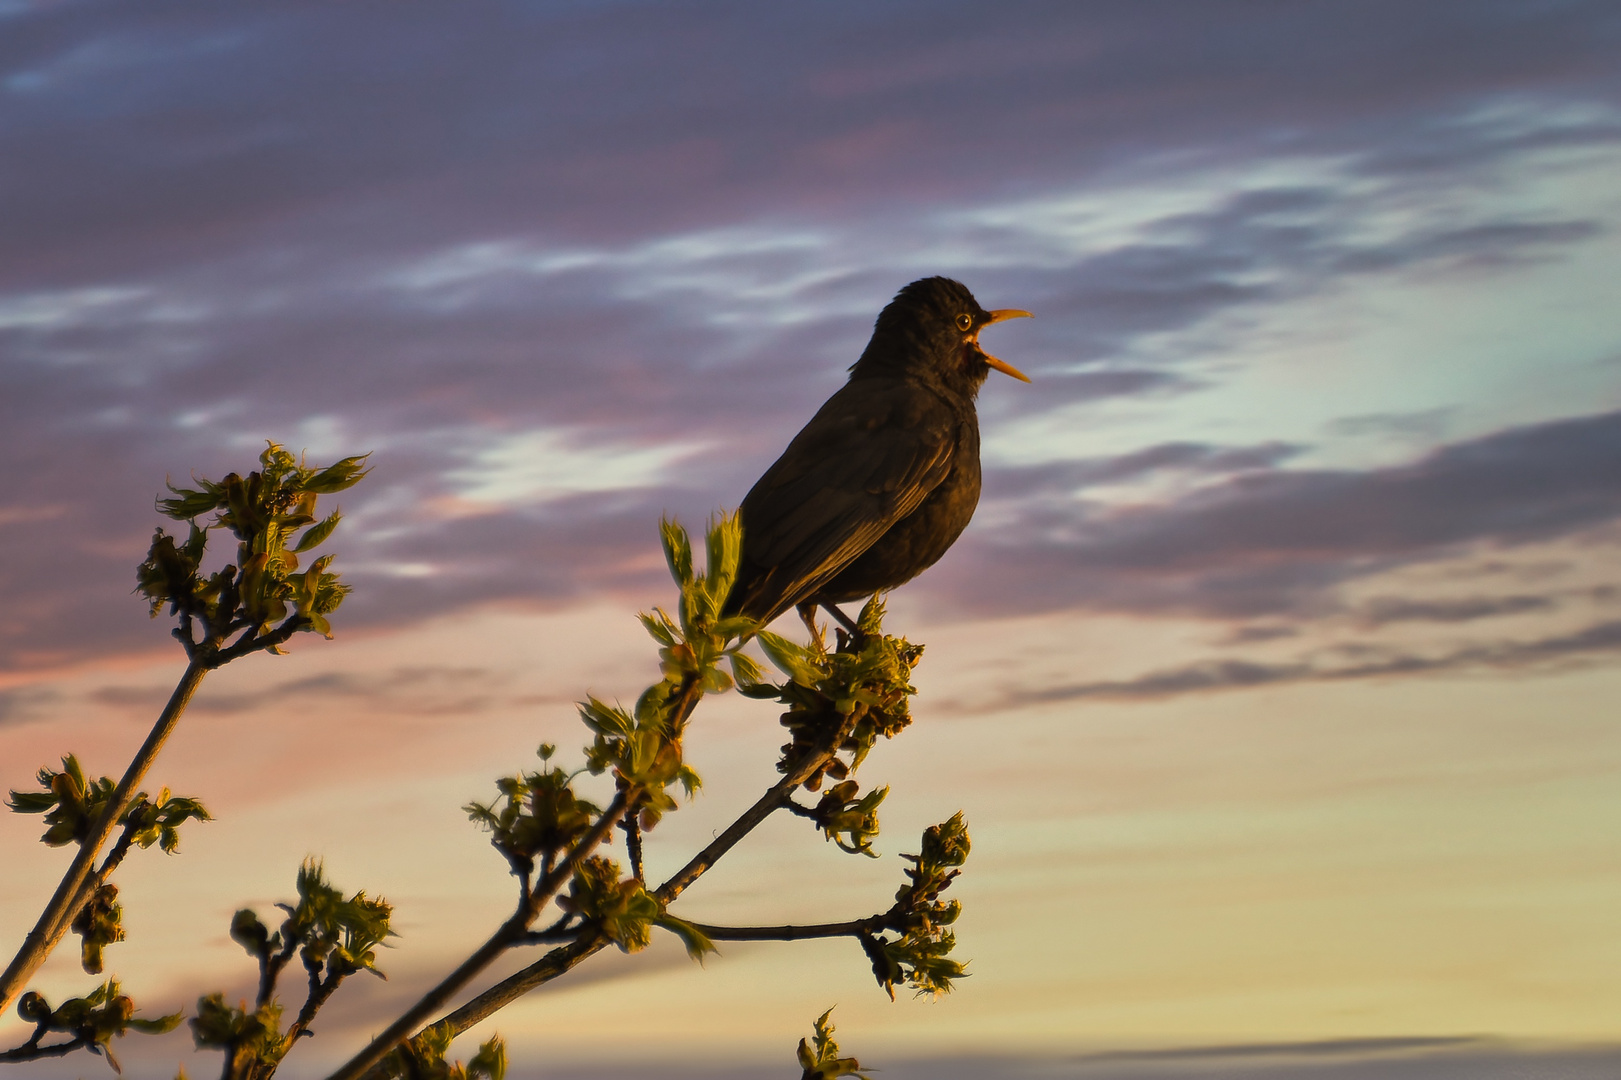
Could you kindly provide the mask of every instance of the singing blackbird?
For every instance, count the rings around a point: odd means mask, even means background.
[[[871,341],[850,370],[849,381],[824,404],[747,494],[741,505],[742,551],[739,574],[724,610],[768,622],[795,605],[810,625],[815,607],[821,605],[848,627],[851,622],[834,605],[902,585],[936,562],[964,530],[974,513],[982,486],[975,396],[992,367],[1028,383],[1026,375],[982,350],[976,338],[985,325],[1030,314],[1019,310],[984,310],[962,283],[933,276],[906,285],[878,316]]]

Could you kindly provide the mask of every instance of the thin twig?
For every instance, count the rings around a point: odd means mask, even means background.
[[[280,974],[295,952],[301,942],[291,930],[291,919],[283,923],[288,935],[280,950],[274,953],[267,951],[260,959],[260,981],[256,1001],[256,1007],[262,1007],[272,999]]]
[[[520,944],[536,944],[552,941],[565,941],[575,937],[580,933],[584,925],[574,913],[566,913],[552,924],[540,930],[531,930],[521,939]]]
[[[128,823],[100,867],[91,878],[98,884],[103,883],[120,864],[133,846],[134,838],[137,831],[133,823]]]
[[[854,725],[853,717],[846,719],[821,750],[805,757],[718,837],[696,855],[679,871],[658,888],[655,893],[660,901],[667,904],[672,901],[768,816],[788,802],[794,790],[832,759]]]
[[[643,865],[643,851],[642,836],[638,820],[632,814],[620,823],[620,827],[625,833],[626,846],[633,876],[639,883],[645,884]]]
[[[325,980],[319,979],[319,967],[311,972],[310,987],[306,1001],[293,1025],[289,1028],[286,1036],[289,1047],[300,1037],[313,1036],[313,1032],[308,1029],[318,1011],[332,995],[343,980],[343,976],[335,972],[329,974]]]
[[[278,646],[290,639],[292,635],[308,626],[311,620],[305,615],[293,615],[288,618],[273,631],[263,635],[257,635],[252,629],[235,643],[214,653],[207,661],[209,667],[218,667],[244,655]]]
[[[890,915],[886,913],[867,918],[840,923],[742,927],[690,923],[698,930],[713,940],[756,941],[771,940],[787,941],[848,936],[858,937],[889,928]]]
[[[64,1056],[78,1049],[94,1043],[94,1038],[78,1037],[70,1041],[55,1044],[41,1045],[32,1041],[8,1051],[0,1052],[0,1063],[29,1061],[43,1058]]]

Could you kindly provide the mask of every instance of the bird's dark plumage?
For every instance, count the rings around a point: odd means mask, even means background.
[[[878,317],[871,340],[850,371],[849,381],[824,404],[744,498],[740,511],[743,533],[740,572],[725,609],[767,622],[794,605],[830,605],[861,598],[905,583],[938,560],[965,529],[977,505],[981,482],[975,397],[992,367],[1024,379],[1016,370],[983,352],[976,339],[982,327],[1026,311],[985,311],[961,283],[937,276],[906,285]]]

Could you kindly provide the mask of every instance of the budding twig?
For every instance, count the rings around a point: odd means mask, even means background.
[[[630,801],[627,791],[620,791],[592,828],[557,866],[537,884],[526,905],[505,922],[482,946],[351,1059],[330,1076],[328,1080],[356,1080],[381,1061],[394,1048],[411,1036],[473,978],[508,949],[520,942],[537,914],[552,898],[582,860],[599,846],[626,811]]]
[[[79,846],[77,854],[34,928],[0,979],[0,1014],[9,1006],[66,933],[79,909],[94,892],[95,882],[91,882],[91,869],[117,822],[133,800],[134,794],[211,666],[193,660],[186,669],[154,727],[132,761],[102,814]]]

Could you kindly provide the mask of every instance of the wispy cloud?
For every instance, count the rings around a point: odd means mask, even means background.
[[[489,708],[500,698],[506,674],[475,667],[457,668],[413,666],[378,672],[339,671],[285,680],[256,691],[231,694],[205,692],[190,707],[200,712],[237,713],[262,709],[281,709],[317,698],[361,699],[370,712],[441,715],[480,712]],[[110,684],[89,692],[88,699],[98,704],[147,712],[156,711],[173,691],[171,687]]]
[[[1237,659],[1211,660],[1148,673],[1127,680],[1103,680],[1013,692],[1004,699],[1009,705],[1085,699],[1155,699],[1196,692],[1250,688],[1283,683],[1343,681],[1473,670],[1534,670],[1540,666],[1576,660],[1606,659],[1621,651],[1621,621],[1605,621],[1569,633],[1528,640],[1475,645],[1436,654],[1401,653],[1393,649],[1366,646],[1356,651],[1375,654],[1349,663],[1317,660],[1265,662]]]

